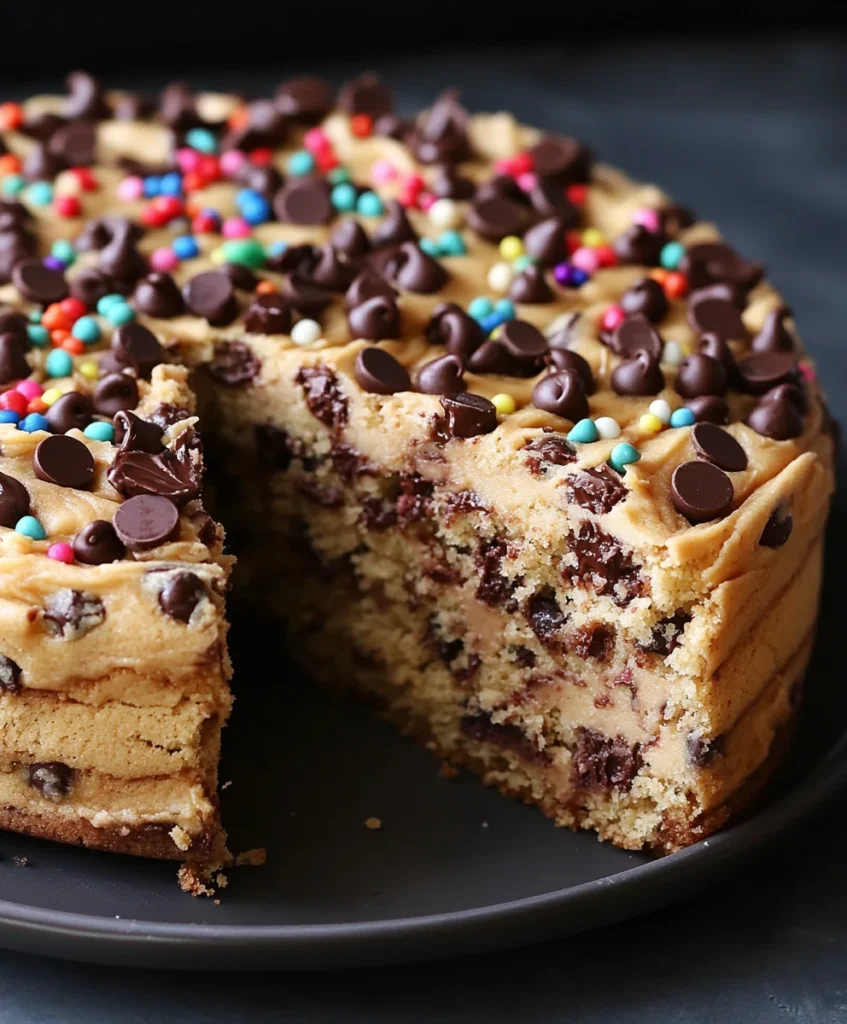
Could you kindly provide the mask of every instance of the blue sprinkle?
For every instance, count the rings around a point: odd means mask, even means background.
[[[590,275],[585,271],[580,268],[571,266],[569,277],[569,286],[575,288],[579,288],[589,280]]]
[[[13,410],[0,410],[0,424],[16,424],[19,420],[19,415]]]
[[[514,319],[516,315],[514,303],[509,298],[504,298],[497,301],[494,308],[501,316],[504,321]]]
[[[610,454],[609,462],[613,469],[620,473],[625,473],[627,466],[640,460],[641,456],[637,449],[627,442],[622,442],[614,446]]]
[[[267,249],[269,256],[274,257],[282,255],[288,248],[288,243],[283,240],[278,240],[269,244]]]
[[[371,191],[365,191],[358,198],[356,206],[357,211],[360,215],[368,217],[375,217],[384,214],[384,206],[379,196],[375,193]]]
[[[38,324],[30,324],[27,328],[28,337],[32,345],[40,348],[46,346],[50,339],[49,333],[46,328]]]
[[[34,516],[28,515],[21,518],[17,523],[15,527],[16,531],[34,540],[42,540],[46,538],[46,532],[40,522]]]
[[[578,443],[592,443],[598,440],[599,436],[596,426],[590,418],[583,418],[575,424],[567,435],[567,440]]]
[[[199,255],[199,247],[194,237],[190,235],[177,236],[172,242],[171,246],[173,253],[181,260],[185,260],[194,258]]]
[[[686,407],[682,407],[672,412],[670,418],[670,426],[676,428],[690,426],[694,424],[696,419],[694,413]]]
[[[660,262],[662,267],[669,270],[673,270],[677,269],[685,253],[685,247],[679,242],[669,242],[663,246],[660,255]]]
[[[495,329],[504,323],[507,318],[497,311],[495,311],[478,321],[485,334],[489,334]]]
[[[21,420],[18,424],[18,429],[30,433],[38,431],[50,431],[49,423],[45,417],[37,413],[30,413]]]
[[[310,174],[316,167],[314,156],[306,150],[299,150],[291,155],[288,161],[287,166],[288,174],[295,176],[300,176]]]
[[[486,296],[478,296],[471,300],[467,308],[468,315],[475,319],[480,320],[492,313],[494,309],[493,303]]]
[[[182,183],[181,176],[175,172],[169,172],[162,177],[160,181],[160,194],[170,196],[180,196],[182,193]]]
[[[145,178],[143,182],[143,194],[145,198],[153,198],[159,195],[161,191],[161,185],[162,179],[158,176],[152,175]]]
[[[73,361],[69,353],[62,349],[57,348],[50,351],[45,360],[45,369],[49,377],[54,378],[58,378],[70,376],[73,371]]]
[[[237,201],[241,215],[249,224],[254,225],[265,223],[270,219],[271,213],[270,203],[264,196],[254,190],[247,189],[240,192]]]
[[[53,201],[53,187],[49,182],[43,181],[37,181],[30,185],[26,191],[26,197],[27,201],[36,206],[47,206]]]
[[[439,244],[433,239],[424,237],[419,240],[419,248],[430,257],[437,258],[440,254]]]
[[[86,437],[96,440],[106,442],[112,442],[114,438],[114,428],[112,424],[99,421],[95,421],[86,426],[83,432]]]
[[[444,255],[455,256],[466,255],[467,249],[464,240],[459,232],[455,230],[446,230],[439,236],[438,243],[439,251]]]
[[[352,212],[356,207],[357,194],[355,186],[347,182],[343,182],[334,186],[331,192],[331,201],[334,209],[339,212]]]
[[[215,137],[211,132],[206,129],[197,127],[192,129],[186,133],[185,140],[187,145],[191,148],[205,154],[214,154],[217,150],[217,142]]]

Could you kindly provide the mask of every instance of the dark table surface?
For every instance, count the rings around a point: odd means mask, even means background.
[[[732,881],[671,908],[606,930],[534,948],[444,963],[332,974],[182,974],[78,965],[0,952],[0,1024],[113,1024],[251,1022],[422,1022],[575,1021],[602,1024],[710,1024],[723,1021],[828,1024],[847,1021],[847,825],[844,802]],[[847,420],[847,44],[835,39],[794,38],[702,44],[664,42],[567,47],[429,53],[425,57],[381,59],[368,55],[319,69],[340,80],[364,64],[385,72],[397,85],[404,106],[422,105],[444,84],[459,83],[470,108],[509,107],[526,121],[571,132],[589,141],[601,156],[663,186],[706,218],[715,219],[742,253],[766,260],[772,280],[788,297],[802,332],[815,353],[837,419]],[[264,89],[283,74],[197,71],[196,84]],[[33,83],[33,88],[59,88],[58,80]],[[302,70],[287,61],[285,75]]]

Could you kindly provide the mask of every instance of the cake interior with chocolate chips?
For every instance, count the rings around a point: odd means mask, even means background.
[[[587,829],[626,849],[678,850],[719,828],[760,786],[796,713],[815,626],[825,524],[833,482],[833,429],[790,310],[756,264],[656,187],[630,181],[569,136],[525,127],[508,114],[470,114],[449,89],[413,119],[397,114],[387,85],[366,74],[336,89],[313,77],[283,81],[271,97],[253,100],[170,85],[156,98],[105,90],[86,72],[71,73],[65,93],[0,107],[0,826],[89,846],[206,864],[224,857],[215,783],[221,731],[230,709],[224,597],[232,561],[216,518],[225,522],[238,561],[232,581],[240,602],[272,609],[316,682],[374,697],[390,717],[440,755],[540,808],[558,824]],[[238,714],[257,714],[247,694]]]

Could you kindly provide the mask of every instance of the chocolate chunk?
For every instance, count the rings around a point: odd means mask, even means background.
[[[480,578],[475,594],[477,599],[488,605],[497,606],[506,603],[518,585],[519,580],[511,580],[502,573],[502,564],[507,552],[506,544],[502,539],[492,538],[481,541],[475,559]]]
[[[527,254],[545,265],[550,266],[567,260],[568,252],[565,236],[565,223],[558,215],[543,220],[529,229],[524,236],[524,249]]]
[[[613,351],[624,358],[630,359],[640,352],[646,352],[656,361],[660,360],[664,347],[662,339],[645,315],[638,313],[623,320],[614,331],[610,339],[609,344]]]
[[[126,449],[120,449],[107,473],[107,480],[118,492],[127,497],[142,495],[164,496],[179,505],[199,496],[201,487],[202,465],[197,452],[186,444],[170,449],[166,449],[158,454]]]
[[[230,324],[238,316],[238,306],[234,293],[233,285],[228,275],[222,271],[207,271],[194,276],[183,286],[183,296],[187,309],[195,315],[206,319],[212,326],[224,326]]]
[[[296,177],[291,179],[277,191],[273,199],[273,208],[279,220],[283,222],[304,225],[325,225],[335,216],[330,197],[330,188],[322,178]]]
[[[510,320],[501,326],[497,341],[508,351],[511,356],[520,362],[528,361],[533,362],[542,358],[548,350],[548,341],[539,329],[529,322],[518,320]]]
[[[604,464],[598,467],[590,468],[568,476],[565,489],[567,503],[578,505],[598,515],[607,513],[627,496],[627,490],[618,474],[607,465]]]
[[[45,306],[60,301],[68,296],[68,286],[63,272],[46,266],[40,259],[34,257],[21,260],[14,267],[12,273],[12,282],[24,298],[32,302]]]
[[[417,390],[425,394],[444,395],[455,394],[466,390],[466,385],[463,379],[464,366],[460,358],[448,353],[423,365],[417,373]]]
[[[667,241],[667,237],[662,233],[648,231],[642,224],[633,224],[621,235],[614,242],[613,247],[620,264],[633,264],[650,267],[659,265],[661,251]]]
[[[295,379],[303,387],[305,399],[310,412],[321,422],[330,428],[337,429],[345,425],[348,419],[348,402],[339,384],[338,379],[333,370],[327,366],[319,365],[301,367]]]
[[[590,583],[599,596],[611,595],[616,604],[624,606],[643,591],[644,584],[640,569],[623,550],[619,542],[592,522],[583,522],[576,533],[568,533],[568,544],[572,555],[576,556],[576,566],[565,566],[564,575],[573,580]]]
[[[671,481],[671,498],[676,509],[692,523],[701,523],[725,517],[731,510],[734,496],[732,483],[724,471],[708,462],[700,461],[691,461],[680,464],[674,471]]]
[[[68,641],[76,639],[100,625],[105,620],[106,612],[101,599],[96,595],[72,589],[65,588],[57,591],[47,601],[43,615],[45,628],[51,635]]]
[[[197,533],[197,537],[199,541],[210,548],[217,540],[217,528],[215,522],[205,510],[200,509],[191,513],[189,518]]]
[[[425,329],[426,337],[431,343],[444,345],[448,353],[456,356],[466,361],[484,341],[484,334],[478,322],[472,318],[460,307],[453,303],[445,303],[436,308]]]
[[[443,396],[441,402],[445,412],[448,435],[457,438],[468,438],[492,432],[497,426],[497,412],[495,407],[487,398],[471,393]]]
[[[468,200],[474,195],[475,189],[474,183],[468,178],[461,175],[455,167],[450,165],[445,165],[439,167],[431,183],[430,190],[432,194],[439,198],[449,198],[455,200]]]
[[[141,451],[157,455],[165,447],[162,439],[164,431],[161,425],[146,420],[129,411],[119,411],[114,417],[114,443],[123,451]]]
[[[689,293],[688,300],[689,307],[708,299],[718,299],[730,302],[738,308],[739,312],[743,312],[747,304],[747,295],[746,290],[737,284],[727,281],[710,284],[694,290]]]
[[[252,269],[242,264],[237,263],[225,262],[220,269],[228,276],[234,288],[238,290],[252,292],[257,286],[259,279]]]
[[[760,545],[775,549],[784,545],[790,537],[793,527],[793,520],[786,502],[780,501],[769,518],[759,540]]]
[[[330,242],[337,252],[342,253],[351,260],[357,260],[370,251],[371,247],[370,239],[358,221],[351,217],[340,221],[330,236]]]
[[[722,425],[729,423],[729,407],[725,397],[705,395],[693,399],[686,403],[686,407],[693,413],[697,422],[707,422]]]
[[[45,111],[27,117],[19,130],[30,138],[46,141],[65,121],[65,117],[55,112]]]
[[[140,378],[149,379],[154,367],[163,361],[164,351],[156,336],[147,328],[137,322],[131,322],[117,327],[112,335],[111,346],[112,352],[119,363],[132,368]]]
[[[0,655],[0,695],[4,694],[17,694],[24,688],[21,681],[22,671],[20,667],[16,662],[4,655]]]
[[[61,396],[50,406],[45,415],[51,430],[56,434],[60,435],[74,428],[82,430],[92,422],[93,416],[93,407],[91,399],[88,395],[75,391],[70,391]]]
[[[748,460],[745,451],[736,439],[726,431],[712,423],[704,422],[695,424],[691,431],[692,444],[699,455],[727,472],[739,472],[746,469]]]
[[[567,619],[556,601],[555,593],[550,587],[546,587],[532,595],[527,603],[526,615],[531,627],[538,638],[547,646],[556,636],[565,624]]]
[[[284,298],[291,308],[305,317],[315,318],[332,302],[332,296],[329,290],[296,272],[289,275],[283,283],[282,292]]]
[[[320,248],[320,257],[312,272],[312,280],[318,284],[334,292],[345,292],[349,287],[357,274],[357,269],[355,265],[340,258],[339,254],[332,245],[325,245]]]
[[[24,347],[18,335],[7,331],[0,334],[0,386],[28,377],[30,373],[30,368],[24,353]]]
[[[457,164],[470,158],[471,154],[467,131],[469,116],[458,100],[458,89],[446,89],[438,96],[429,111],[419,119],[417,126],[406,143],[422,164]]]
[[[83,121],[67,123],[57,129],[49,139],[47,145],[48,151],[61,165],[77,167],[90,166],[95,162],[97,137],[96,125]]]
[[[676,203],[671,203],[659,211],[663,229],[673,237],[677,237],[681,230],[693,226],[696,220],[695,214],[687,207]]]
[[[509,723],[494,723],[488,714],[483,713],[475,715],[464,715],[460,721],[461,731],[472,740],[478,743],[488,743],[509,751],[513,754],[529,762],[547,762],[551,759],[549,753],[538,748],[535,742],[516,725]]]
[[[615,633],[613,628],[600,625],[591,627],[584,627],[575,631],[570,637],[569,648],[582,659],[590,658],[599,661],[606,661],[614,648]]]
[[[75,438],[62,434],[55,434],[44,439],[37,445],[33,459],[33,466],[36,476],[40,479],[58,486],[88,491],[92,485],[95,465],[93,457],[87,445]]]
[[[81,563],[91,565],[98,565],[121,560],[125,554],[125,548],[118,537],[112,524],[103,520],[96,520],[86,525],[73,539],[72,544],[75,557]]]
[[[389,395],[404,391],[412,390],[411,383],[408,372],[387,350],[371,346],[360,350],[355,361],[354,371],[357,382],[367,392],[384,395]]]
[[[115,294],[116,286],[109,274],[98,268],[85,268],[76,273],[70,282],[70,292],[73,297],[79,300],[90,309],[94,309],[100,299],[109,294]],[[136,307],[142,312],[150,312],[137,301],[137,297],[134,297]],[[180,298],[180,310],[182,305]]]
[[[60,802],[72,792],[74,780],[74,770],[62,762],[51,762],[33,763],[28,766],[28,781],[31,786],[39,791],[44,798],[56,803]]]
[[[615,789],[628,790],[641,765],[638,743],[631,747],[622,735],[608,737],[591,728],[580,727],[576,730],[577,740],[572,755],[572,770],[576,785],[583,789],[597,789],[603,791]]]
[[[338,96],[338,105],[341,110],[349,115],[360,114],[367,114],[373,118],[377,118],[391,113],[393,106],[393,98],[390,91],[375,74],[366,73],[347,83],[343,86]]]
[[[649,277],[644,277],[631,286],[621,297],[619,301],[620,306],[628,316],[643,315],[650,322],[655,324],[661,322],[667,314],[669,308],[669,304],[663,288],[659,282]]]
[[[96,386],[93,396],[94,409],[98,414],[111,417],[121,410],[131,410],[137,406],[139,399],[139,392],[136,380],[132,377],[124,373],[112,373],[101,379]]]
[[[554,339],[549,339],[550,349],[548,356],[551,368],[551,373],[570,370],[576,372],[581,378],[586,395],[592,395],[595,390],[595,384],[590,364],[580,355],[576,352],[567,348],[553,347]]]
[[[64,167],[65,163],[50,151],[46,143],[36,143],[25,158],[22,169],[24,177],[29,181],[52,181]]]
[[[487,198],[476,198],[467,212],[467,225],[488,241],[498,242],[507,236],[522,235],[528,225],[529,217],[526,209],[517,203],[503,196],[494,196]]]
[[[224,136],[220,143],[221,150],[236,149],[248,151],[264,147],[276,147],[286,141],[290,122],[278,109],[273,100],[267,99],[257,99],[247,104],[244,122],[229,130]]]
[[[408,217],[404,208],[397,200],[390,200],[386,207],[386,214],[376,230],[371,240],[373,248],[382,248],[392,246],[399,246],[408,242],[417,242],[418,236]]]
[[[792,336],[785,326],[784,320],[792,314],[789,308],[779,307],[769,313],[762,328],[754,338],[751,345],[752,352],[793,352],[795,348],[795,343]]]
[[[712,333],[725,340],[744,340],[747,336],[747,331],[737,307],[733,302],[722,298],[708,297],[688,304],[688,320],[694,330],[700,334]]]
[[[127,548],[132,551],[145,551],[156,547],[178,536],[179,528],[179,512],[175,504],[169,498],[154,494],[140,494],[130,498],[118,507],[114,515],[113,524],[117,535]]]
[[[663,619],[652,629],[650,642],[640,645],[642,649],[650,653],[658,654],[664,657],[673,652],[681,644],[684,628],[691,619],[691,615],[681,611],[668,618]]]
[[[4,473],[0,473],[0,526],[12,529],[22,517],[28,515],[30,511],[30,496],[25,486],[18,480]]]
[[[530,265],[513,278],[509,290],[509,297],[515,302],[527,304],[545,304],[553,301],[554,296],[541,268],[536,265]]]
[[[664,387],[664,377],[659,367],[658,360],[647,351],[642,349],[636,353],[634,357],[621,363],[616,367],[611,376],[611,385],[616,394],[627,396],[638,396],[657,395]]]
[[[404,242],[392,256],[386,267],[387,274],[398,286],[404,290],[422,294],[431,294],[440,290],[448,279],[448,274],[442,264],[425,253],[413,242]]]
[[[207,366],[207,372],[218,382],[228,387],[242,387],[254,382],[261,372],[261,362],[246,343],[241,341],[221,341],[216,344],[213,358]]]
[[[552,178],[563,184],[587,181],[591,160],[590,152],[577,140],[569,136],[548,134],[530,148],[529,154],[532,159],[535,173],[542,178]]]
[[[804,422],[802,410],[804,399],[798,388],[791,384],[780,384],[761,397],[746,419],[746,423],[758,433],[776,440],[787,440],[803,434]]]
[[[171,576],[159,594],[158,598],[160,607],[165,614],[181,622],[188,623],[194,610],[201,601],[209,596],[204,582],[195,574],[190,572],[181,572]]]
[[[778,385],[791,381],[795,367],[795,359],[792,354],[784,352],[755,352],[742,358],[737,364],[738,372],[748,392],[756,395],[763,394]]]
[[[675,390],[684,398],[694,398],[704,395],[721,395],[725,392],[727,383],[725,369],[719,361],[705,354],[698,352],[686,357],[680,365],[674,383]]]
[[[245,314],[244,325],[246,330],[253,333],[265,334],[288,333],[291,328],[292,317],[290,308],[280,292],[271,292],[253,296]]]
[[[535,407],[575,422],[588,416],[589,408],[582,380],[577,371],[567,370],[543,378],[535,385],[532,395],[532,402]]]
[[[470,356],[467,362],[467,367],[471,372],[479,374],[494,374],[516,376],[521,375],[521,363],[502,345],[496,340],[486,340]],[[523,366],[530,376],[534,375],[538,368],[532,362],[525,362]]]
[[[393,302],[397,297],[398,293],[382,276],[370,269],[365,269],[354,280],[345,294],[345,305],[348,310],[358,307],[368,300],[377,296],[381,296]]]
[[[347,317],[350,330],[354,338],[361,338],[374,341],[399,338],[401,333],[400,317],[398,308],[395,300],[380,294],[368,299],[349,311]]]
[[[325,80],[315,77],[304,76],[287,80],[277,87],[274,98],[276,109],[283,116],[308,125],[317,124],[331,111],[334,103],[334,94],[332,86]]]
[[[723,753],[724,741],[721,735],[709,741],[697,733],[692,733],[687,737],[686,745],[689,762],[694,766],[700,768],[706,768],[713,762],[716,757]]]
[[[527,453],[527,463],[534,475],[542,475],[544,465],[550,465],[563,466],[575,461],[577,456],[575,447],[561,435],[550,434],[543,435],[524,446],[522,450]]]
[[[680,270],[688,279],[690,289],[699,289],[714,283],[727,283],[740,286],[749,292],[762,278],[764,270],[761,264],[754,263],[743,258],[729,246],[722,242],[706,242],[693,245],[687,248],[680,265]]]

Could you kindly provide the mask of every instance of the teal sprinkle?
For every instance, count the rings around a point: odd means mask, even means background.
[[[67,266],[72,265],[76,258],[76,251],[73,245],[68,241],[64,239],[59,239],[52,244],[51,251],[51,255],[63,263]]]
[[[438,243],[433,239],[424,237],[419,240],[419,248],[430,257],[437,258],[441,253]]]
[[[23,517],[15,524],[15,531],[34,540],[42,540],[46,538],[46,531],[40,522],[34,516],[28,515]]]
[[[44,347],[48,344],[50,338],[48,330],[39,324],[30,324],[27,328],[28,337],[32,345],[39,348]]]
[[[316,168],[315,159],[312,154],[305,150],[299,150],[291,155],[287,163],[287,169],[289,174],[295,176],[301,176],[309,174]]]
[[[614,446],[610,454],[609,462],[613,469],[620,473],[625,473],[627,466],[640,460],[641,455],[635,447],[628,443],[623,442]]]
[[[85,436],[91,439],[104,442],[112,442],[114,438],[114,428],[112,424],[104,422],[96,421],[87,425],[83,431]]]
[[[205,128],[194,128],[187,132],[185,139],[186,144],[191,148],[205,154],[213,154],[218,150],[217,141],[214,135]]]
[[[330,198],[334,209],[339,212],[352,212],[356,207],[357,194],[355,187],[351,184],[346,182],[342,182],[333,187]]]
[[[29,312],[28,317],[31,323],[36,324],[41,324],[42,312],[36,309],[34,309]]]
[[[669,422],[671,427],[686,427],[695,424],[695,415],[690,409],[683,407],[672,412]]]
[[[464,240],[459,232],[455,230],[446,230],[438,237],[438,246],[442,255],[453,256],[460,256],[467,254],[467,249]]]
[[[327,176],[329,182],[333,185],[337,185],[350,182],[351,178],[349,170],[344,167],[338,167],[330,170]]]
[[[534,258],[529,255],[525,254],[516,258],[512,263],[512,268],[515,273],[521,273],[535,262]]]
[[[43,181],[37,181],[30,185],[26,190],[25,199],[33,205],[41,207],[49,205],[53,199],[53,187],[49,182]]]
[[[514,304],[510,299],[506,298],[497,301],[493,309],[499,314],[506,319],[514,319],[516,315],[516,312]]]
[[[109,310],[113,305],[126,303],[126,298],[122,295],[113,293],[104,296],[97,301],[96,309],[99,315],[106,316]]]
[[[278,240],[271,243],[268,247],[268,253],[272,258],[283,254],[288,248],[288,243],[283,240]]]
[[[494,310],[493,302],[485,296],[478,296],[471,300],[467,308],[468,315],[475,319],[480,320],[491,314]]]
[[[61,378],[70,376],[73,371],[73,361],[69,353],[62,349],[57,348],[50,351],[45,360],[45,368],[48,376],[52,378]]]
[[[106,319],[114,326],[120,326],[135,320],[136,316],[135,310],[124,301],[120,303],[113,303],[105,314]]]
[[[88,345],[95,344],[100,338],[101,334],[99,325],[93,317],[89,316],[82,316],[75,321],[71,330],[72,336],[77,339]]]
[[[4,195],[12,197],[17,196],[26,186],[26,181],[22,175],[12,174],[4,177],[2,181],[2,191]]]
[[[577,443],[591,443],[598,440],[599,434],[593,421],[589,418],[583,418],[575,424],[567,435],[567,440]]]
[[[356,208],[357,212],[362,216],[371,217],[381,216],[384,212],[384,206],[379,196],[375,193],[371,191],[366,191],[359,196],[357,201]]]
[[[660,253],[660,262],[662,267],[669,270],[674,270],[678,268],[685,253],[685,248],[680,242],[670,242],[665,244]]]

